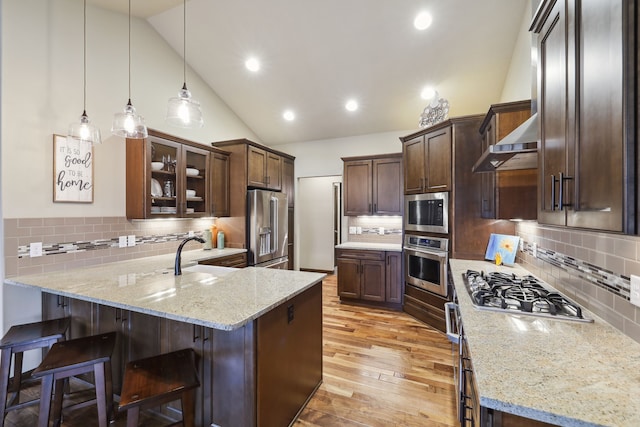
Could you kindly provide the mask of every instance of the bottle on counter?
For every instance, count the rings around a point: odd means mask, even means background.
[[[215,224],[212,224],[210,228],[210,230],[212,238],[212,248],[216,248],[217,244],[216,245],[217,235],[217,228]]]
[[[219,230],[217,234],[217,248],[219,249],[223,249],[224,247],[224,234],[222,230]]]
[[[212,235],[211,230],[207,229],[203,231],[203,238],[205,241],[203,249],[206,250],[211,250],[212,248]]]

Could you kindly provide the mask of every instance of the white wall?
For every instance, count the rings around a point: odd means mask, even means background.
[[[531,85],[533,74],[536,71],[532,68],[531,53],[531,49],[532,33],[528,31],[531,20],[531,0],[527,0],[527,6],[525,7],[519,32],[512,56],[508,72],[501,95],[500,102],[506,102],[524,100],[531,98]]]
[[[128,99],[128,20],[126,15],[106,11],[89,5],[87,9],[87,112],[92,122],[100,127],[104,143],[94,148],[94,204],[64,204],[52,202],[52,133],[66,135],[69,124],[80,117],[83,107],[83,9],[81,0],[4,0],[2,4],[2,123],[1,138],[4,217],[119,216],[125,215],[125,144],[123,139],[110,135],[110,126],[114,113],[121,111]],[[176,95],[183,82],[182,59],[156,32],[146,21],[133,18],[132,23],[131,46],[132,50],[131,77],[132,102],[149,127],[205,144],[217,140],[245,137],[260,141],[196,74],[188,70],[187,82],[194,98],[200,101],[205,117],[205,127],[197,130],[186,130],[165,125],[164,118],[168,98]]]

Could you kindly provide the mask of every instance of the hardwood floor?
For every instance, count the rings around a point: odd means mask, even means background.
[[[451,344],[442,333],[401,312],[342,304],[337,297],[336,276],[328,276],[323,283],[323,383],[299,416],[295,426],[456,426],[455,391],[453,380],[453,364]]]
[[[405,313],[373,308],[341,304],[337,296],[336,277],[332,275],[323,280],[323,382],[294,423],[295,427],[320,426],[356,426],[360,427],[419,426],[449,427],[458,425],[456,421],[452,355],[451,346],[443,334],[411,317]],[[93,406],[72,413],[63,420],[62,427],[84,427],[97,425],[95,410]],[[34,426],[37,420],[37,405],[26,409],[9,413],[6,418],[5,426]],[[167,424],[148,416],[144,426],[158,426]],[[124,416],[110,426],[126,426]]]

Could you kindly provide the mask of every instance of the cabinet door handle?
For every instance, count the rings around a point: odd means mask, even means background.
[[[445,184],[441,185],[431,186],[430,188],[434,189],[439,188],[446,188],[447,186],[448,185]]]
[[[372,206],[370,202],[368,205],[368,209],[371,214],[372,208]]]
[[[377,212],[377,204],[374,203],[373,213],[374,211],[374,213]]]
[[[568,176],[564,176],[564,175],[561,171],[559,179],[559,205],[558,203],[559,210],[563,210],[565,206],[566,207],[570,207],[573,205],[570,203],[564,203],[564,189],[563,191],[565,181],[568,181],[573,179],[573,177]]]
[[[192,324],[192,340],[195,344],[200,337],[198,334],[197,330],[198,326],[194,324],[193,326]]]

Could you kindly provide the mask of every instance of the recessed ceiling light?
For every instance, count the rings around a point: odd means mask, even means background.
[[[283,114],[283,118],[288,121],[292,121],[295,119],[295,115],[293,111],[289,110],[286,110]]]
[[[349,111],[355,111],[358,109],[358,105],[357,101],[352,99],[353,100],[348,100],[346,104],[345,103],[345,108]]]
[[[260,67],[260,63],[257,58],[253,57],[251,57],[245,61],[245,65],[247,69],[253,72],[255,72],[259,71]]]
[[[431,99],[435,96],[436,92],[434,88],[432,87],[425,87],[421,92],[421,98],[426,100],[430,100]]]
[[[428,28],[431,24],[432,22],[432,18],[431,14],[425,11],[418,14],[414,20],[414,27],[419,30],[424,30]]]

